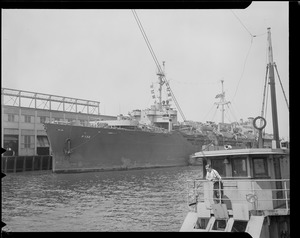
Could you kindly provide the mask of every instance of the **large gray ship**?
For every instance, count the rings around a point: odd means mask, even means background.
[[[223,121],[218,125],[210,122],[202,123],[187,121],[184,116],[165,76],[164,69],[161,68],[145,32],[135,11],[133,10],[134,16],[153,59],[158,69],[158,89],[157,91],[152,83],[151,88],[151,92],[154,103],[150,108],[142,110],[134,110],[127,116],[119,115],[118,120],[108,121],[95,121],[88,124],[90,125],[80,125],[64,123],[45,123],[45,127],[49,140],[52,153],[52,170],[55,172],[77,172],[107,170],[114,170],[140,168],[183,166],[190,164],[189,155],[202,150],[208,150],[213,146],[229,148],[233,147],[238,148],[252,147],[256,141],[256,132],[250,118],[250,128],[245,127],[238,123],[225,124]],[[218,97],[221,101],[217,104],[223,108],[226,104],[225,97],[225,93],[222,89],[222,93]],[[177,111],[171,105],[173,102],[185,122],[179,123],[177,119]],[[166,100],[162,99],[162,91],[163,85],[166,92]]]
[[[231,146],[239,148],[252,147],[255,142],[254,129],[250,120],[250,130],[244,131],[237,127],[237,124],[230,124],[220,123],[219,125],[212,123],[202,123],[186,121],[179,123],[177,119],[177,110],[171,107],[172,99],[170,85],[163,80],[164,75],[163,71],[159,71],[158,76],[158,91],[156,96],[153,84],[150,86],[154,104],[149,108],[142,110],[134,110],[126,116],[120,115],[117,120],[101,121],[94,121],[84,126],[79,124],[58,122],[45,123],[45,129],[47,133],[52,153],[52,168],[53,172],[80,172],[110,170],[115,170],[179,166],[184,166],[189,164],[189,155],[201,150],[208,150],[212,146]],[[162,98],[163,84],[168,96],[165,101]]]

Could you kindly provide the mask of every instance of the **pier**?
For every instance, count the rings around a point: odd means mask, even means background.
[[[1,163],[2,173],[12,173],[30,171],[52,170],[52,156],[48,155],[38,155],[36,156],[1,156]]]

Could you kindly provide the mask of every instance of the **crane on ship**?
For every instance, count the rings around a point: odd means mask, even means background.
[[[182,110],[175,96],[165,75],[152,47],[145,32],[143,27],[135,10],[132,10],[132,12],[140,30],[147,46],[152,57],[157,67],[158,71],[157,75],[159,76],[160,82],[160,86],[163,84],[165,84],[167,88],[168,94],[170,94],[174,103],[180,114],[183,120],[186,121],[186,119]],[[161,98],[161,89],[160,91],[160,100]]]

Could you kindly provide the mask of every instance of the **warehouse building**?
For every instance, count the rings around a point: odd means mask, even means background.
[[[116,120],[115,116],[100,115],[100,109],[99,111],[100,102],[82,99],[26,91],[6,88],[1,88],[1,147],[7,150],[4,155],[9,156],[26,156],[47,155],[51,155],[49,143],[46,133],[44,129],[43,123],[56,121],[83,125],[87,125],[91,120]]]

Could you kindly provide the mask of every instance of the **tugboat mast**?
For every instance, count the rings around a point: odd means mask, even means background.
[[[280,148],[279,134],[278,123],[277,109],[276,96],[275,84],[274,71],[274,67],[273,56],[271,38],[271,33],[270,28],[271,27],[267,28],[268,32],[268,57],[269,61],[268,65],[269,71],[269,80],[271,96],[272,117],[273,129],[273,138],[276,142],[276,148]]]

